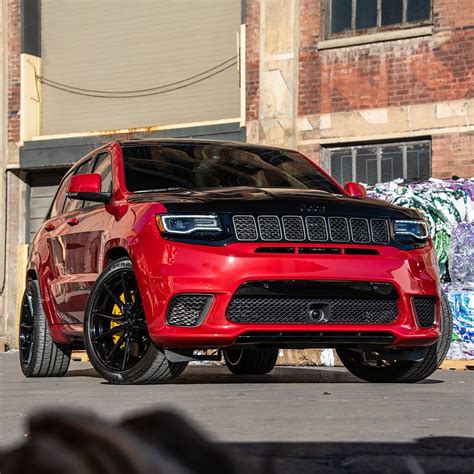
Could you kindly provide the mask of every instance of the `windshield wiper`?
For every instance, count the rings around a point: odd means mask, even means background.
[[[187,188],[181,187],[170,187],[166,188],[157,188],[153,189],[139,190],[133,192],[137,194],[140,193],[145,193],[158,192],[177,191],[188,190]]]

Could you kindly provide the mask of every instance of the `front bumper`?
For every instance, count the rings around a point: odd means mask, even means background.
[[[370,345],[370,335],[389,347],[416,347],[432,345],[439,339],[439,289],[435,258],[431,243],[422,248],[408,251],[386,246],[340,245],[344,248],[373,249],[378,255],[285,253],[262,254],[255,251],[262,245],[257,243],[236,243],[221,247],[214,247],[165,241],[153,232],[141,236],[140,244],[135,247],[132,259],[135,266],[139,269],[136,273],[151,337],[158,346],[166,348],[213,348],[252,343],[252,338],[280,342],[282,347],[338,347],[336,336],[340,335],[347,342],[342,345]],[[398,294],[398,317],[390,324],[342,324],[318,323],[297,324],[279,323],[237,323],[229,321],[226,316],[227,308],[235,292],[246,282],[264,280],[297,280],[369,282],[388,283],[394,286]],[[173,297],[184,293],[214,295],[206,316],[197,327],[183,327],[168,325],[166,318],[169,303]],[[437,322],[430,328],[418,327],[411,299],[416,296],[433,296],[436,300]],[[317,334],[328,342],[318,343]],[[298,247],[316,247],[310,244],[298,244]],[[319,248],[339,246],[320,244]],[[359,338],[353,340],[347,337],[358,334]],[[276,244],[272,247],[288,247],[284,244]]]

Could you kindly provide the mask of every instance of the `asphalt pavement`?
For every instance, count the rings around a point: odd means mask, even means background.
[[[192,365],[175,381],[165,385],[143,386],[117,386],[108,384],[85,362],[72,362],[66,378],[26,379],[20,372],[17,352],[0,355],[0,450],[8,449],[26,440],[28,416],[48,408],[89,411],[114,422],[135,414],[160,409],[171,409],[187,418],[212,439],[226,446],[240,456],[255,457],[269,456],[273,458],[276,472],[315,472],[314,466],[321,464],[328,469],[337,465],[341,470],[351,462],[362,463],[369,458],[373,468],[376,456],[392,456],[392,462],[408,467],[397,472],[474,472],[474,372],[439,370],[429,379],[419,384],[371,384],[360,381],[341,368],[295,367],[279,367],[267,376],[234,376],[224,366]],[[393,460],[401,458],[408,460],[405,464]]]

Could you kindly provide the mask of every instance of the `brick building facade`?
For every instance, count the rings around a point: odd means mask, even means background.
[[[341,181],[356,180],[369,183],[386,179],[461,176],[474,176],[474,8],[471,0],[352,0],[228,0],[221,16],[233,26],[223,28],[228,51],[217,57],[205,49],[223,46],[223,42],[210,39],[208,46],[202,48],[203,56],[217,62],[236,53],[236,31],[240,31],[240,74],[227,71],[234,79],[228,102],[238,113],[221,117],[216,106],[212,111],[214,121],[201,117],[207,124],[197,127],[193,118],[175,128],[170,121],[165,129],[159,119],[140,128],[130,122],[124,129],[87,134],[89,129],[42,137],[41,111],[47,110],[48,131],[58,124],[51,122],[53,108],[46,95],[39,97],[32,71],[40,66],[42,47],[46,46],[45,67],[56,65],[55,73],[66,73],[72,68],[60,62],[72,59],[69,53],[61,59],[63,40],[54,28],[61,28],[71,48],[81,54],[82,35],[71,37],[73,31],[82,31],[75,15],[70,15],[71,29],[52,0],[7,0],[1,3],[0,38],[0,197],[0,336],[13,346],[16,338],[16,318],[23,279],[22,263],[32,231],[33,187],[53,187],[70,164],[101,143],[118,137],[149,136],[210,136],[216,138],[245,139],[249,142],[297,148],[320,163]],[[214,21],[200,9],[196,15],[175,8],[176,16],[198,28],[206,21]],[[102,2],[69,2],[67,8],[79,8],[89,22],[100,16],[89,9],[103,8]],[[106,128],[114,128],[108,121],[122,115],[112,112],[101,119]],[[49,38],[59,38],[61,48],[41,44]],[[71,95],[63,98],[73,111]],[[63,96],[56,96],[56,107],[62,105]],[[212,27],[204,25],[203,33],[215,31]],[[220,86],[223,76],[217,76],[215,85]],[[118,86],[112,83],[108,89],[117,90]],[[145,2],[148,8],[154,8],[153,2]],[[91,107],[97,106],[96,99],[91,99]],[[191,9],[199,3],[188,1]],[[153,21],[154,15],[147,15],[146,20]],[[132,83],[124,89],[136,89]],[[82,104],[82,110],[89,110],[87,104]],[[77,68],[83,74],[88,68]],[[48,198],[38,193],[39,200]]]
[[[408,9],[408,14],[420,6],[426,9],[418,13],[417,21],[411,21],[403,15],[388,24],[359,29],[352,23],[346,30],[332,35],[328,16],[332,14],[337,25],[338,16],[346,13],[339,7],[351,1],[291,0],[247,0],[247,141],[283,145],[298,148],[333,172],[336,165],[331,160],[339,159],[347,169],[338,176],[345,177],[351,174],[350,160],[359,158],[357,153],[351,154],[351,149],[363,148],[359,153],[368,170],[373,162],[374,172],[358,173],[354,165],[352,177],[367,182],[380,178],[391,177],[415,177],[411,175],[403,176],[403,166],[410,168],[416,154],[424,170],[418,177],[449,177],[453,175],[469,177],[474,175],[474,6],[471,0],[399,1],[400,8]],[[355,12],[352,22],[367,21],[368,10]],[[382,20],[387,2],[360,2],[381,9]],[[382,158],[378,177],[376,173],[377,152]],[[397,165],[397,153],[406,162]],[[335,157],[333,149],[342,150]]]

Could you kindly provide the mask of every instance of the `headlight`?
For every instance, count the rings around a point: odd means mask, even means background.
[[[395,238],[401,242],[407,243],[422,242],[427,240],[429,236],[429,229],[427,224],[425,221],[415,220],[394,220],[394,230]]]
[[[161,233],[180,234],[180,235],[187,234],[191,234],[195,232],[221,232],[222,228],[218,217],[211,215],[157,215],[156,219],[158,227]]]

